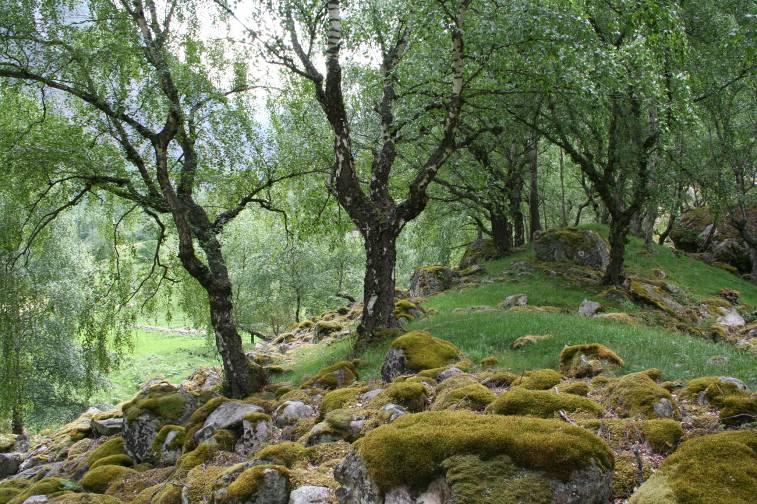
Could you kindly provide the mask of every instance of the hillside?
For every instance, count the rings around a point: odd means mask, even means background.
[[[530,502],[601,503],[611,500],[638,504],[698,502],[748,503],[754,495],[757,398],[748,390],[757,384],[757,354],[734,344],[732,334],[714,331],[718,313],[684,324],[680,316],[601,288],[592,269],[537,260],[532,250],[461,272],[458,285],[426,298],[405,298],[397,302],[397,314],[408,322],[404,334],[372,346],[358,361],[348,361],[350,332],[360,312],[359,306],[347,307],[303,323],[271,343],[259,342],[249,356],[267,368],[274,380],[264,391],[239,402],[219,395],[220,375],[211,368],[201,368],[179,386],[154,379],[131,400],[112,411],[91,410],[50,436],[34,439],[28,452],[23,439],[3,438],[0,468],[10,478],[0,481],[0,504],[53,503],[340,503],[493,503]],[[633,278],[663,277],[677,286],[675,299],[693,305],[735,306],[740,313],[753,313],[757,289],[724,271],[658,246],[649,251],[633,240],[628,269]],[[176,335],[160,346],[143,342],[143,352],[157,365],[150,369],[138,351],[134,358],[144,372],[151,372],[178,355]],[[578,315],[578,308],[585,299],[601,300],[596,316]],[[435,276],[444,269],[436,267],[422,270]],[[124,394],[124,384],[112,393]]]

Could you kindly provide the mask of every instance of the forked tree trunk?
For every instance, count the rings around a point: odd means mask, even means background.
[[[360,324],[358,328],[359,337],[354,349],[354,353],[359,353],[367,347],[378,330],[386,328],[393,328],[399,326],[394,314],[395,300],[395,282],[394,271],[396,259],[396,245],[397,233],[392,229],[385,230],[371,230],[364,233],[364,243],[366,255],[366,267],[364,281],[364,293],[363,297],[364,307]]]
[[[625,222],[619,222],[614,218],[610,223],[609,244],[610,242],[610,259],[603,278],[603,283],[609,285],[621,286],[624,280],[624,260],[626,243],[626,239],[629,229],[629,224]]]

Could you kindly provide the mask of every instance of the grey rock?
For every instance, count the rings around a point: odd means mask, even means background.
[[[44,504],[48,502],[49,498],[45,495],[36,495],[28,497],[26,500],[24,500],[23,504]]]
[[[280,405],[273,414],[276,425],[281,428],[297,423],[300,419],[309,417],[314,415],[315,411],[314,408],[300,401],[287,401]]]
[[[234,470],[229,470],[216,480],[211,498],[211,504],[288,504],[290,494],[288,475],[271,468],[264,469],[263,475],[254,492],[250,495],[234,498],[228,495],[228,486],[244,471],[261,463],[254,461],[236,466]]]
[[[653,405],[653,409],[655,413],[658,417],[665,418],[672,418],[674,415],[674,410],[672,402],[668,398],[663,398]]]
[[[402,375],[410,373],[410,369],[406,366],[406,358],[403,350],[396,348],[390,348],[385,357],[381,370],[382,380],[386,383],[392,382],[396,378]]]
[[[399,405],[392,403],[390,403],[385,405],[382,409],[383,413],[387,417],[389,422],[394,422],[398,418],[406,414],[407,414],[407,410]]]
[[[110,418],[101,420],[93,419],[91,422],[92,431],[95,433],[96,437],[111,436],[116,435],[121,433],[123,426],[123,418],[119,417]]]
[[[465,373],[460,369],[453,366],[442,371],[438,374],[436,379],[440,383],[448,379],[453,377]]]
[[[5,478],[9,476],[15,475],[19,470],[22,459],[21,453],[0,453],[0,479]]]
[[[383,392],[384,388],[376,388],[378,389],[371,390],[360,395],[359,398],[360,402],[364,403],[368,402]]]
[[[357,452],[353,450],[345,459],[334,471],[335,479],[342,485],[337,491],[336,495],[340,504],[381,504],[383,501],[383,496],[377,484],[369,475],[365,464]]]
[[[217,407],[208,417],[204,423],[202,428],[195,434],[195,440],[199,441],[209,439],[213,434],[219,430],[240,427],[245,416],[252,413],[261,413],[265,410],[257,405],[235,401],[228,401]]]
[[[740,390],[745,391],[749,390],[746,384],[738,378],[722,376],[718,378],[721,382],[730,383],[734,384]]]
[[[578,314],[582,316],[591,317],[593,316],[601,310],[601,304],[595,301],[584,299],[580,305],[578,310]]]
[[[442,267],[424,267],[415,270],[411,278],[409,288],[409,295],[412,297],[422,297],[432,295],[448,289],[453,286],[458,279],[458,274],[450,268]]]
[[[597,233],[590,230],[571,228],[552,229],[535,233],[533,245],[536,256],[540,261],[568,262],[597,269],[605,269],[609,263],[609,244]]]
[[[314,486],[302,486],[290,492],[289,500],[289,504],[328,504],[330,497],[330,491],[328,487]]]
[[[746,323],[744,318],[735,309],[731,309],[717,319],[717,324],[730,328],[738,328],[743,327]]]
[[[508,296],[501,302],[497,306],[501,309],[507,309],[511,308],[515,306],[524,306],[528,304],[528,294],[514,294],[509,296]]]
[[[166,466],[175,465],[182,453],[182,446],[172,447],[173,442],[179,434],[180,430],[172,430],[167,434],[163,443],[160,449],[160,465]]]
[[[235,447],[235,451],[241,455],[247,455],[258,450],[271,439],[272,435],[273,427],[271,420],[260,419],[256,421],[243,420],[242,424],[243,432]]]

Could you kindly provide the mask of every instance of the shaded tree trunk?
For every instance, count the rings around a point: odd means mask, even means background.
[[[387,328],[398,327],[398,322],[394,315],[395,283],[394,273],[396,258],[396,240],[398,234],[392,228],[384,230],[372,230],[364,232],[364,243],[366,255],[366,262],[363,299],[364,307],[360,324],[358,330],[359,337],[354,349],[355,353],[359,353],[369,345],[377,330]]]
[[[621,221],[620,219],[613,219],[610,224],[609,240],[610,246],[610,260],[604,274],[603,283],[613,285],[621,285],[624,280],[624,260],[627,237],[629,229],[629,224]]]
[[[535,140],[529,150],[530,193],[529,194],[529,205],[530,239],[533,239],[534,234],[542,229],[540,220],[539,199],[538,176],[538,141]]]
[[[757,285],[757,247],[750,247],[751,271],[751,281]]]
[[[667,225],[664,231],[660,235],[658,241],[658,245],[663,245],[666,241],[674,226],[677,219],[677,215],[671,214]]]
[[[12,411],[11,426],[12,433],[18,435],[24,435],[24,426],[23,415],[21,406],[18,403],[13,405]]]
[[[496,211],[490,211],[490,217],[492,238],[499,253],[506,255],[510,253],[512,249],[512,228],[506,217],[503,213]]]

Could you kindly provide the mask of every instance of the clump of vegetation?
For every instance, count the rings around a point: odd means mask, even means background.
[[[651,418],[665,416],[664,411],[660,407],[662,401],[669,401],[673,416],[677,415],[677,408],[669,391],[658,385],[650,375],[659,377],[657,370],[628,374],[610,383],[607,388],[610,394],[609,399],[611,406],[623,417],[633,417],[637,416]]]
[[[412,331],[396,339],[392,342],[391,347],[402,351],[405,357],[407,368],[413,371],[418,371],[442,368],[457,361],[461,358],[461,352],[450,342],[433,337],[430,333],[423,331]]]
[[[561,382],[561,375],[553,369],[539,369],[541,370],[530,371],[519,377],[512,382],[512,387],[520,387],[533,390],[544,390],[549,389],[557,385]]]
[[[303,383],[303,387],[310,387],[326,389],[334,389],[348,385],[357,380],[358,374],[354,364],[349,361],[341,361],[323,369],[318,373]]]
[[[629,501],[630,504],[676,504],[684,502],[727,502],[733,504],[751,504],[754,500],[754,490],[757,486],[757,432],[744,430],[701,436],[685,442],[665,460],[657,472],[636,491]]]
[[[202,442],[193,450],[182,455],[177,462],[177,467],[183,470],[189,470],[199,465],[204,464],[211,460],[218,450],[218,445],[214,442]]]
[[[269,462],[275,465],[291,468],[300,461],[307,457],[310,449],[305,447],[301,443],[286,441],[265,446],[254,455],[254,458]]]
[[[613,366],[618,367],[623,365],[623,361],[616,353],[606,346],[597,343],[566,346],[562,351],[559,359],[561,372],[568,376],[577,377],[592,376],[603,370],[604,366]]]
[[[358,387],[348,388],[344,388],[333,390],[325,394],[321,403],[321,413],[324,414],[330,411],[341,408],[346,404],[356,399],[361,394],[362,389]]]
[[[117,465],[106,465],[94,468],[85,473],[80,482],[82,488],[95,493],[104,493],[110,485],[116,481],[136,472],[134,469]]]
[[[502,415],[508,415],[531,416],[545,418],[551,418],[560,411],[585,413],[594,416],[601,416],[603,411],[601,406],[595,402],[587,398],[571,394],[559,394],[545,390],[532,390],[521,388],[513,388],[512,390],[504,393],[495,399],[487,408],[487,412]]]
[[[516,350],[550,339],[553,336],[549,335],[525,335],[517,338],[513,341],[511,345],[511,349]]]
[[[572,472],[594,464],[605,470],[613,470],[613,455],[604,442],[586,430],[568,425],[560,421],[508,416],[480,415],[465,411],[445,411],[404,415],[391,424],[382,426],[370,432],[355,444],[372,477],[384,491],[404,484],[414,488],[424,488],[443,471],[443,461],[454,455],[475,455],[484,460],[503,455],[509,456],[518,467],[542,472],[566,481]]]
[[[219,476],[225,472],[228,468],[220,466],[196,466],[189,471],[185,479],[185,484],[187,499],[190,503],[210,502],[214,485]]]
[[[432,406],[432,410],[460,409],[464,409],[476,411],[483,411],[490,403],[496,399],[496,395],[488,388],[478,383],[474,383],[455,388],[445,389],[438,394],[435,401]]]

